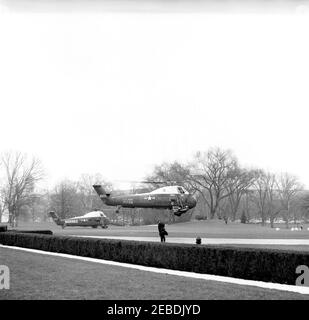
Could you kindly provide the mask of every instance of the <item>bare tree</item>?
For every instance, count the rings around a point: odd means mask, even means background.
[[[238,210],[242,197],[247,193],[248,189],[252,186],[257,175],[257,170],[249,170],[236,167],[231,175],[229,180],[227,184],[227,189],[229,194],[228,199],[229,207],[232,220],[233,222],[236,218],[236,214]]]
[[[2,221],[2,216],[5,209],[4,201],[1,196],[2,193],[0,193],[0,224]]]
[[[268,216],[270,220],[270,224],[271,228],[274,228],[274,223],[275,219],[282,211],[282,207],[279,200],[278,195],[277,185],[278,181],[276,176],[277,175],[268,173],[266,180],[267,181],[266,188],[267,196],[266,201],[267,199],[267,216]]]
[[[112,190],[112,184],[105,182],[100,174],[96,174],[92,175],[88,174],[83,174],[78,181],[66,180],[62,181],[54,187],[54,189],[50,192],[49,209],[58,212],[61,218],[67,218],[73,216],[80,215],[95,209],[102,209],[106,207],[106,206],[97,195],[93,188],[93,185],[98,183],[102,185],[108,190]]]
[[[226,198],[231,195],[231,190],[229,190],[228,185],[231,185],[231,180],[234,177],[235,171],[238,166],[237,159],[230,153],[232,152],[214,148],[205,153],[198,152],[195,156],[195,158],[191,165],[190,183],[192,187],[202,195],[209,209],[211,219],[215,217],[220,204]]]
[[[254,192],[252,193],[251,200],[255,203],[257,207],[262,220],[262,225],[265,225],[266,219],[269,218],[271,227],[273,228],[275,219],[278,215],[284,213],[284,216],[286,223],[287,228],[291,210],[290,209],[292,202],[298,191],[302,190],[302,187],[296,178],[288,174],[284,174],[279,177],[272,173],[266,173],[261,170],[257,178],[254,183]]]
[[[44,174],[41,163],[38,159],[34,158],[28,162],[27,155],[19,152],[9,152],[2,155],[1,160],[4,170],[4,184],[1,191],[4,201],[4,206],[9,210],[9,222],[11,226],[17,226],[18,217],[22,206],[26,204],[34,190],[37,182],[43,178]]]
[[[295,197],[303,188],[303,187],[296,177],[289,174],[288,173],[284,173],[279,177],[277,182],[276,183],[276,184],[282,207],[285,213],[285,217],[286,227],[288,228],[291,210],[290,211],[291,203],[292,201]]]
[[[266,222],[268,212],[269,200],[268,195],[269,197],[269,190],[271,183],[272,178],[271,174],[267,174],[262,170],[258,170],[257,173],[256,179],[254,180],[253,187],[254,192],[251,193],[251,200],[254,202],[258,209],[259,216],[261,217],[262,221],[262,225],[264,226]]]
[[[111,183],[104,181],[104,179],[101,174],[97,173],[97,174],[90,175],[92,174],[82,174],[78,182],[77,183],[77,191],[79,195],[79,200],[81,203],[83,212],[84,211],[88,211],[92,210],[96,208],[104,207],[105,205],[97,195],[93,188],[94,183],[95,184],[101,184],[104,188],[109,190],[111,191],[113,187]]]
[[[80,206],[78,202],[77,182],[68,180],[64,180],[57,184],[53,190],[50,194],[50,210],[56,211],[59,215],[63,219],[81,214]]]
[[[298,195],[298,199],[299,199],[298,203],[299,205],[299,209],[301,213],[301,217],[305,220],[305,223],[308,223],[309,217],[309,191],[304,191],[306,190],[302,191],[300,195]]]
[[[172,163],[167,163],[165,162],[160,165],[156,166],[152,175],[149,176],[145,179],[154,187],[158,187],[159,184],[166,185],[180,185],[187,189],[190,192],[195,192],[195,188],[192,188],[192,184],[190,180],[190,168],[176,161]]]

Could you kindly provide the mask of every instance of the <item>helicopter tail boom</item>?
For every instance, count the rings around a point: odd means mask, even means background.
[[[109,196],[111,194],[106,193],[106,192],[102,186],[103,185],[93,185],[93,187],[103,202],[105,202],[105,201]]]
[[[58,225],[62,225],[64,224],[63,220],[61,220],[57,214],[53,211],[50,211],[49,214],[52,218],[54,222]]]

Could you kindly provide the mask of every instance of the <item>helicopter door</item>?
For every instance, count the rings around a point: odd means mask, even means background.
[[[175,195],[171,195],[170,200],[171,207],[174,208],[177,206],[178,206],[177,196]]]
[[[180,207],[181,209],[182,205],[182,201],[180,195],[176,194],[170,197],[172,198],[170,200],[172,208],[175,209]]]
[[[184,207],[183,201],[182,200],[181,195],[177,194],[177,202],[179,207],[182,208]]]

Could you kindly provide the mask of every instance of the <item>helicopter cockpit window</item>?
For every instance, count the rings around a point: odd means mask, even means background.
[[[182,187],[178,187],[178,190],[180,194],[184,194],[185,193]]]

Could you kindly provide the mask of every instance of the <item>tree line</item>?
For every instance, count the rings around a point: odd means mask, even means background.
[[[203,152],[197,152],[189,162],[184,164],[177,161],[170,163],[166,162],[154,167],[153,172],[146,177],[148,184],[141,190],[135,190],[136,192],[153,190],[159,186],[170,185],[181,185],[197,198],[197,206],[181,217],[176,217],[167,210],[143,209],[122,209],[117,213],[114,208],[106,206],[93,190],[92,185],[99,183],[109,190],[113,190],[112,183],[105,181],[101,174],[82,174],[77,181],[65,179],[49,190],[42,190],[38,188],[40,182],[46,178],[42,164],[38,159],[26,155],[19,152],[8,152],[0,155],[0,219],[5,212],[9,214],[9,224],[16,227],[19,220],[44,221],[48,219],[47,213],[52,210],[58,213],[61,218],[66,218],[86,213],[95,209],[102,210],[107,214],[113,223],[122,224],[153,224],[160,218],[165,218],[172,222],[190,220],[193,216],[197,219],[221,219],[228,223],[239,219],[244,222],[259,220],[263,226],[269,221],[272,228],[277,219],[283,219],[287,227],[291,221],[305,220],[309,219],[309,195],[297,177],[287,173],[276,174],[257,168],[249,169],[241,166],[235,155],[229,150],[223,150],[219,148],[212,148]]]
[[[155,167],[153,174],[148,177],[149,181],[155,183],[162,180],[165,184],[181,184],[190,192],[195,194],[198,199],[195,215],[200,218],[211,219],[218,218],[227,221],[235,221],[238,217],[243,222],[258,218],[264,226],[268,220],[272,228],[276,219],[283,219],[287,227],[292,219],[295,223],[300,219],[306,220],[309,216],[309,195],[297,177],[288,173],[277,174],[257,168],[250,169],[242,167],[237,159],[230,150],[223,150],[219,148],[212,148],[204,152],[197,152],[191,161],[185,165],[178,162],[164,163]]]

